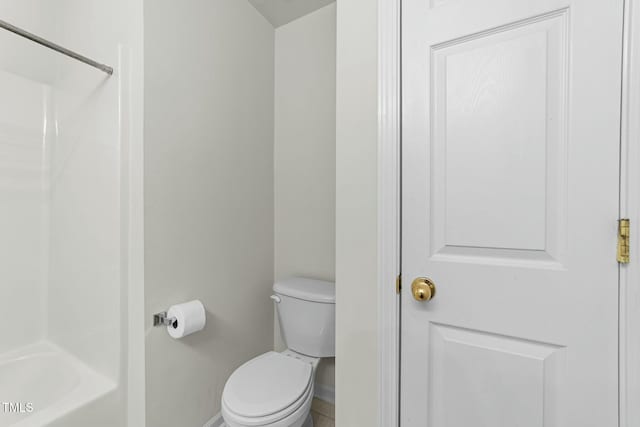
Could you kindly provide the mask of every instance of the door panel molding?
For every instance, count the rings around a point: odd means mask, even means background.
[[[543,262],[560,269],[566,252],[567,134],[570,41],[568,35],[569,10],[565,8],[431,46],[430,110],[431,114],[431,160],[430,169],[431,214],[430,235],[432,256],[447,255],[447,260],[455,262],[457,253],[480,258],[520,259],[525,264]],[[478,114],[481,110],[503,109],[501,117],[513,114],[513,105],[492,95],[493,82],[499,75],[502,61],[515,62],[508,88],[523,100],[519,107],[522,120],[509,123],[493,123],[496,113]],[[513,141],[500,152],[483,152],[483,140],[509,139]],[[538,56],[537,67],[530,67],[530,62],[525,59],[534,53]],[[482,174],[485,169],[504,169],[502,174]],[[522,202],[516,205],[504,202],[519,197]],[[463,121],[468,122],[462,133],[457,125]],[[525,140],[517,137],[523,133],[530,135]],[[467,221],[470,216],[475,218],[473,222]]]
[[[566,362],[566,347],[452,326],[433,322],[429,324],[430,331],[431,361],[429,377],[429,393],[434,396],[429,408],[429,425],[445,425],[449,422],[454,425],[464,425],[463,421],[455,419],[460,415],[454,408],[461,403],[480,416],[483,425],[508,426],[512,425],[537,427],[538,426],[561,427],[556,411],[562,386],[561,380]],[[500,390],[510,401],[500,403],[511,409],[497,416],[486,409],[486,394],[479,398],[476,391],[487,387],[494,390]],[[533,381],[535,387],[523,387]],[[510,373],[505,377],[499,377],[506,372]]]

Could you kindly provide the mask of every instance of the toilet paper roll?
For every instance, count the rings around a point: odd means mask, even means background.
[[[172,324],[167,326],[168,333],[173,338],[178,339],[203,329],[206,323],[206,314],[203,304],[198,300],[194,300],[182,304],[178,304],[170,307],[167,312],[167,318],[174,318],[176,319]]]

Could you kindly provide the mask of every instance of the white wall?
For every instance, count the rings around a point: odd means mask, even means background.
[[[377,252],[378,238],[377,210],[378,156],[378,87],[377,26],[378,18],[377,1],[365,0],[351,0],[337,2],[337,61],[336,222],[337,340],[336,393],[336,422],[338,426],[369,427],[378,425],[378,302],[377,298],[378,268]]]
[[[335,103],[336,7],[334,3],[276,29],[275,38],[275,280],[297,275],[333,281],[335,277]],[[317,384],[332,387],[334,383],[334,360],[327,360],[321,364],[316,377]],[[284,345],[280,337],[276,317],[276,349],[283,349]]]
[[[172,426],[199,427],[220,410],[221,393],[228,376],[241,364],[253,357],[273,348],[273,308],[269,299],[273,278],[273,131],[274,29],[246,0],[194,0],[187,2],[168,0],[145,1],[145,251],[147,411],[147,425],[155,427]],[[152,313],[164,310],[170,305],[195,298],[201,299],[207,309],[208,323],[204,331],[178,341],[171,339],[162,328],[151,328]]]

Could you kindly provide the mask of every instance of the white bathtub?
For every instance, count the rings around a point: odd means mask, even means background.
[[[98,373],[70,354],[50,342],[42,342],[0,355],[0,427],[43,427],[116,389],[116,383],[108,378]],[[9,411],[8,402],[21,404],[22,413]]]

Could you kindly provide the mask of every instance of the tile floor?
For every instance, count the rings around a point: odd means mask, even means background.
[[[325,401],[315,398],[313,398],[311,412],[314,423],[314,427],[335,427],[335,409],[334,405]]]

